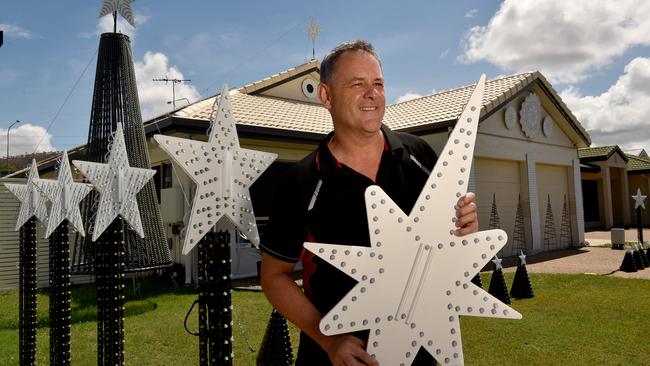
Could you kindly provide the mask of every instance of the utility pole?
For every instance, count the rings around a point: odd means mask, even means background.
[[[182,82],[191,81],[191,79],[175,79],[177,78],[170,79],[166,77],[164,78],[152,79],[152,81],[163,82],[167,83],[170,82],[172,83],[172,100],[173,110],[176,110],[176,106],[175,104],[176,100],[175,95],[175,86],[178,82],[179,85]]]
[[[18,120],[15,121],[15,122],[11,124],[7,130],[7,151],[6,160],[7,170],[9,166],[9,133],[10,129],[16,124],[21,122]]]

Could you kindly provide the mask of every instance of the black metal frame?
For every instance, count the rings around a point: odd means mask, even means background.
[[[65,366],[71,363],[70,345],[71,305],[71,295],[69,249],[69,238],[68,221],[65,219],[49,237],[49,275],[50,297],[49,309],[50,325],[50,365]]]
[[[36,219],[33,215],[20,229],[19,268],[19,350],[20,366],[35,365],[36,355],[37,305],[37,249],[36,226]]]

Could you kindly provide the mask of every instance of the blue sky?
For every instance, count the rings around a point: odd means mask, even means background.
[[[177,98],[186,97],[192,101],[215,94],[224,82],[233,87],[241,86],[307,61],[311,58],[311,43],[305,31],[312,15],[322,30],[315,46],[317,59],[341,41],[359,38],[373,42],[382,58],[389,102],[474,83],[482,72],[490,78],[530,70],[541,70],[591,134],[595,144],[620,144],[626,147],[650,147],[650,132],[640,132],[650,119],[650,21],[642,15],[650,13],[649,5],[640,0],[622,0],[613,5],[605,1],[427,1],[327,1],[269,1],[227,2],[200,0],[184,2],[137,0],[132,5],[138,26],[135,30],[121,21],[120,29],[131,36],[142,109],[145,119],[172,109],[166,103],[171,97],[171,88],[151,81],[152,77],[180,77],[193,80],[177,89]],[[4,44],[0,49],[0,136],[5,136],[7,127],[17,119],[23,122],[12,129],[11,153],[31,153],[40,141],[39,149],[67,149],[85,143],[87,137],[99,34],[110,26],[112,19],[97,19],[102,1],[47,1],[23,0],[4,2],[0,11],[0,28],[5,31]],[[5,156],[6,142],[0,138],[0,156]]]

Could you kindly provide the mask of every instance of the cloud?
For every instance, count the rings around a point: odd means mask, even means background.
[[[47,132],[45,128],[28,123],[23,124],[18,124],[9,130],[9,155],[12,156],[26,154],[30,154],[34,152],[39,152],[56,151],[51,142],[53,136]],[[0,156],[6,157],[7,145],[7,129],[0,128]]]
[[[594,146],[616,144],[628,148],[642,146],[648,150],[650,146],[650,129],[647,128],[650,116],[650,58],[638,57],[626,65],[624,72],[612,86],[605,92],[596,96],[583,96],[577,88],[570,87],[562,91],[559,95],[591,135]]]
[[[0,30],[3,30],[5,35],[8,37],[20,38],[29,39],[33,37],[31,31],[28,30],[16,25],[0,23]]]
[[[588,77],[593,72],[611,63],[628,49],[637,46],[650,45],[650,2],[643,0],[597,1],[581,1],[549,0],[541,2],[533,0],[505,0],[486,26],[477,26],[470,29],[460,42],[465,52],[459,56],[459,61],[466,63],[486,61],[499,66],[508,71],[520,72],[538,69],[553,82],[566,83],[576,83]]]
[[[450,51],[450,49],[448,48],[446,49],[442,52],[441,53],[439,57],[441,59],[443,59],[447,57]]]
[[[402,95],[398,96],[395,103],[399,103],[404,102],[422,97],[423,95],[410,91],[408,91],[408,92]]]
[[[474,8],[465,13],[464,17],[467,18],[473,18],[477,16],[478,14],[478,9]]]
[[[142,61],[136,61],[134,65],[141,108],[143,116],[145,120],[158,115],[172,111],[172,105],[166,103],[172,99],[172,87],[171,83],[157,82],[151,80],[155,78],[185,79],[183,73],[175,66],[169,66],[169,62],[168,58],[165,54],[158,52],[146,52]],[[200,95],[195,86],[185,83],[175,84],[175,94],[176,100],[186,98],[192,103],[199,99]],[[188,104],[184,99],[176,102],[177,108]]]

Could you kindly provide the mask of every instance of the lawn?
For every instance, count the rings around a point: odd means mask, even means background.
[[[461,320],[466,365],[646,365],[650,359],[650,349],[646,344],[650,322],[650,281],[613,277],[580,275],[530,274],[536,297],[528,300],[515,300],[512,306],[524,315],[523,321],[466,317]],[[190,365],[198,363],[198,339],[184,331],[183,320],[196,295],[193,291],[146,282],[142,284],[141,296],[135,296],[129,286],[125,322],[126,342],[125,349],[126,365]],[[237,291],[233,294],[234,311],[235,365],[254,365],[256,354],[249,349],[246,339],[256,351],[261,342],[271,309],[261,293]],[[96,330],[93,287],[86,286],[73,290],[72,365],[96,365]],[[18,365],[18,346],[17,291],[0,293],[0,365]],[[47,305],[48,295],[43,293],[39,295],[37,365],[49,364],[49,351]],[[196,312],[191,318],[189,329],[196,330]],[[291,326],[293,345],[297,347],[297,331]],[[490,274],[483,274],[482,279],[485,286],[489,283]],[[507,273],[505,278],[511,284],[513,274]]]

